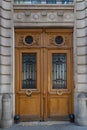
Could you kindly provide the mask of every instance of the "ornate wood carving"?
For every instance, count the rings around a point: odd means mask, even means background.
[[[22,33],[24,34],[20,33],[17,33],[16,36],[16,47],[29,47],[39,45],[40,41],[39,43],[40,39],[40,34],[32,33]],[[25,41],[25,37],[27,36],[32,36],[33,38],[33,42],[31,44],[27,44]]]
[[[27,31],[20,31],[20,32],[18,31],[14,34],[16,34],[16,42],[15,46],[18,47],[24,47],[28,48],[35,47],[43,47],[44,42],[46,43],[44,47],[49,47],[47,48],[51,47],[52,49],[52,47],[56,48],[54,47],[60,48],[64,48],[62,49],[67,48],[72,48],[73,43],[72,45],[73,39],[72,32],[65,32],[67,31],[63,32],[64,31],[60,32],[55,32],[57,31],[51,32],[53,31],[49,32],[49,30],[47,33],[46,29],[42,29],[42,30],[38,32],[36,31],[29,32]],[[31,44],[27,44],[25,41],[26,36],[32,36],[33,38],[33,42]],[[63,40],[64,41],[60,44],[57,44],[55,40],[55,38],[58,36],[62,36]],[[44,40],[47,40],[46,42],[43,40],[40,40],[44,38],[44,33],[46,38],[47,37],[48,38]]]
[[[68,47],[72,47],[72,33],[54,33],[56,34],[52,33],[48,33],[49,41],[48,46],[52,46],[61,47],[66,47],[64,48]],[[62,36],[63,38],[63,42],[61,44],[57,44],[55,41],[55,38],[58,36]]]

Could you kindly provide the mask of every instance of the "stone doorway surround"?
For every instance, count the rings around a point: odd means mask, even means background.
[[[15,70],[14,61],[14,28],[18,28],[37,27],[54,27],[69,28],[73,28],[74,31],[73,36],[74,57],[74,80],[75,88],[74,93],[75,97],[74,104],[74,111],[75,117],[77,120],[78,116],[78,105],[77,98],[79,94],[83,92],[87,92],[87,28],[86,30],[87,24],[86,19],[87,5],[87,0],[75,0],[74,5],[65,5],[57,6],[59,5],[51,6],[47,5],[46,7],[42,6],[42,7],[38,5],[39,6],[19,5],[14,5],[13,7],[13,1],[11,0],[0,0],[0,118],[1,120],[2,108],[2,97],[3,93],[8,93],[11,95],[12,99],[12,109],[13,117],[15,114],[14,87],[14,68]]]

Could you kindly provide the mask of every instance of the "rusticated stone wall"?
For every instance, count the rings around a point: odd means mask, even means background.
[[[77,67],[77,72],[78,76],[77,77],[78,87],[78,91],[82,91],[86,92],[85,91],[87,92],[87,0],[77,0],[76,11],[76,17],[77,21],[76,23],[77,37],[76,35],[77,39],[77,60],[78,58],[77,62],[78,68]]]
[[[74,58],[75,60],[74,59],[75,63],[75,69],[74,67],[75,73],[75,96],[76,96],[74,101],[75,103],[75,107],[76,119],[78,115],[78,101],[75,99],[78,99],[78,95],[82,93],[87,93],[87,0],[76,0],[75,11],[75,38],[74,36],[75,45],[74,43],[75,49],[75,53],[76,57]]]
[[[1,117],[1,112],[2,102],[1,104],[2,94],[5,93],[10,93],[12,96],[13,91],[12,84],[12,79],[13,81],[12,76],[12,6],[11,2],[13,1],[10,0],[0,0],[0,119]]]

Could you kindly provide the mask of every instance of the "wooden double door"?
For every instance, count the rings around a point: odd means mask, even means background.
[[[67,120],[69,114],[73,113],[73,59],[72,55],[73,51],[72,44],[72,35],[73,33],[71,29],[16,29],[15,32],[15,55],[16,53],[15,60],[15,94],[16,114],[20,115],[22,120],[26,120],[24,121],[31,120]]]

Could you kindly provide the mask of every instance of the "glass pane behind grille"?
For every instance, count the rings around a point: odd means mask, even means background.
[[[56,4],[56,0],[46,0],[46,3],[49,4]]]
[[[22,55],[22,89],[36,89],[36,72],[37,74],[36,69],[36,54],[34,53],[28,54],[30,53],[25,53],[23,54]]]
[[[14,3],[19,4],[73,4],[74,2],[74,0],[14,0]]]
[[[52,57],[52,88],[55,89],[66,89],[66,54],[53,54]]]

